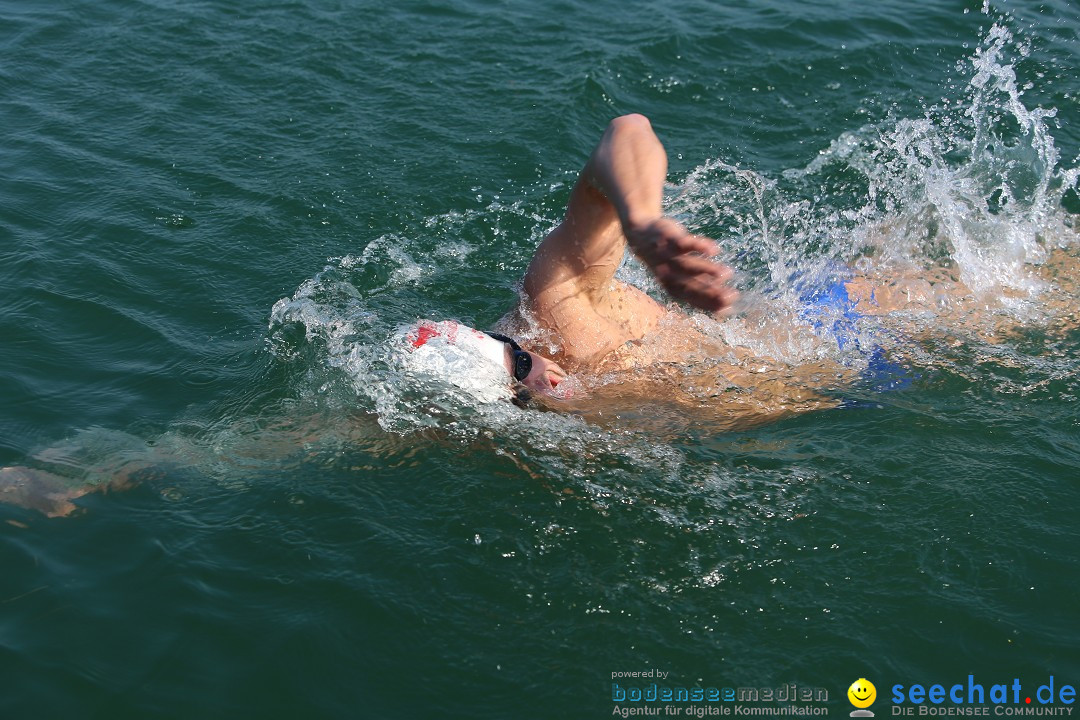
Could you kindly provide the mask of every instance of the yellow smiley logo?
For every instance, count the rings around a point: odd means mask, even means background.
[[[857,708],[863,709],[872,705],[876,698],[876,688],[872,683],[864,678],[860,678],[853,683],[848,689],[847,694],[850,702]]]

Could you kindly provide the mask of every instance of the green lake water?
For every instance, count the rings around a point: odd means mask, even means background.
[[[298,0],[264,3],[121,0],[0,3],[0,466],[27,466],[82,486],[132,476],[134,488],[83,496],[71,518],[0,504],[0,718],[605,718],[620,706],[685,709],[690,703],[616,702],[625,686],[825,688],[829,717],[848,717],[847,686],[862,677],[877,685],[876,716],[891,715],[893,685],[967,684],[1080,685],[1080,335],[1074,327],[1076,266],[1040,282],[1055,255],[1076,255],[1080,15],[1075,1],[683,2],[413,0],[391,3]],[[440,414],[409,389],[385,341],[417,318],[454,318],[488,328],[510,307],[535,244],[558,222],[577,172],[611,117],[644,112],[670,153],[668,209],[694,230],[717,238],[746,300],[741,317],[713,330],[722,340],[767,321],[761,310],[790,297],[795,279],[851,262],[912,269],[944,264],[985,290],[990,315],[1014,328],[1002,336],[928,312],[911,318],[931,339],[892,349],[899,367],[887,393],[869,379],[838,390],[840,407],[732,429],[665,405],[597,423],[569,413],[456,404]],[[855,361],[820,327],[832,359]],[[667,678],[613,679],[613,674],[654,669]],[[798,365],[806,348],[771,347]],[[633,263],[623,273],[656,290]]]

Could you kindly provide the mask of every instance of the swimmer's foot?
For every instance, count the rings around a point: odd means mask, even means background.
[[[69,516],[79,508],[70,501],[87,493],[87,489],[71,488],[68,481],[54,474],[25,467],[2,467],[0,471],[0,502],[39,511],[48,517],[60,517]]]

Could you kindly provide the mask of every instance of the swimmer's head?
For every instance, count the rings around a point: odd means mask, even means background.
[[[565,371],[552,361],[524,350],[511,338],[496,334],[482,332],[453,321],[422,321],[405,331],[405,339],[411,352],[422,356],[430,373],[443,375],[455,385],[469,389],[491,389],[491,383],[500,388],[508,395],[515,394],[519,400],[524,399],[522,392],[510,391],[511,381],[515,381],[532,392],[554,394],[557,387],[566,377]]]

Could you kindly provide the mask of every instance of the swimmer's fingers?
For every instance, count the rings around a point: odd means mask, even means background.
[[[729,313],[739,294],[734,289],[724,285],[719,285],[707,279],[697,278],[691,278],[665,288],[673,297],[696,308],[710,312]]]
[[[681,256],[669,262],[662,263],[654,268],[654,273],[665,290],[674,298],[685,302],[700,309],[713,312],[722,311],[730,308],[738,297],[738,292],[726,284],[732,276],[732,271],[727,267],[698,256]]]
[[[737,293],[724,284],[733,276],[730,268],[707,259],[718,253],[718,246],[712,239],[689,233],[681,224],[670,218],[659,218],[647,224],[625,229],[627,240],[633,250],[652,270],[663,287],[672,297],[704,310],[717,311],[730,307],[737,297]]]
[[[711,277],[722,283],[730,280],[734,274],[730,268],[700,255],[685,254],[672,257],[666,264],[679,274],[689,276]]]

